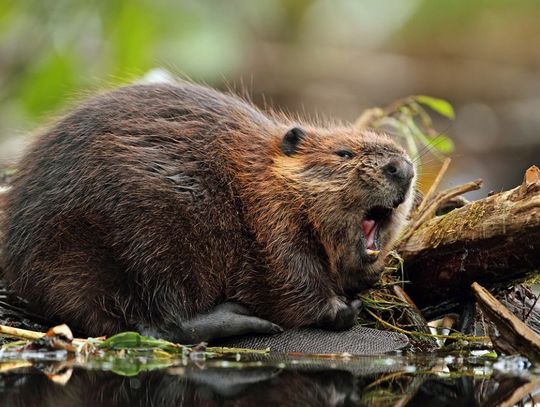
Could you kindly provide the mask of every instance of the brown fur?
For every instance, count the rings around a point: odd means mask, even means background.
[[[39,309],[91,335],[109,334],[134,327],[175,324],[228,300],[242,303],[259,316],[287,327],[308,325],[337,312],[346,291],[356,291],[378,279],[384,255],[374,263],[364,261],[360,224],[368,207],[375,205],[391,206],[396,198],[396,188],[381,175],[381,168],[390,158],[406,154],[385,135],[349,127],[321,127],[298,123],[278,114],[265,114],[242,99],[190,83],[152,85],[131,85],[90,99],[39,137],[21,162],[7,201],[3,261],[7,277],[15,288]],[[386,253],[410,210],[412,194],[409,190],[380,236]],[[283,154],[283,135],[294,126],[301,126],[306,134],[294,154]],[[343,148],[356,154],[347,161],[334,153]]]

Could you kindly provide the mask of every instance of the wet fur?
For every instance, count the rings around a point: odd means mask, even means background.
[[[308,325],[335,314],[344,303],[344,291],[357,291],[377,280],[384,255],[374,265],[363,262],[360,223],[367,208],[378,203],[392,204],[397,190],[381,176],[380,167],[391,157],[406,154],[385,135],[349,127],[324,128],[294,121],[282,115],[263,113],[243,99],[190,83],[152,85],[132,85],[92,98],[66,116],[37,139],[21,162],[6,204],[3,245],[3,266],[9,282],[38,309],[91,335],[102,335],[142,326],[174,326],[227,300],[244,304],[255,314],[286,327]],[[410,190],[381,237],[386,252],[402,227],[413,200]],[[282,150],[283,135],[293,126],[300,126],[306,134],[293,154],[287,155]],[[334,151],[345,148],[355,152],[355,157],[346,161]]]

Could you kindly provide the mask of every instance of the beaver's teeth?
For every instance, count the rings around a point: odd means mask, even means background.
[[[378,250],[366,249],[366,252],[368,256],[375,256],[379,255],[380,251],[381,250]]]

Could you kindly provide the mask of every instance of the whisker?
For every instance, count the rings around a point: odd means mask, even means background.
[[[418,153],[417,156],[412,159],[414,163],[415,162],[429,152],[433,152],[436,148],[440,144],[445,141],[445,137],[442,136],[442,134],[438,136],[437,136]]]

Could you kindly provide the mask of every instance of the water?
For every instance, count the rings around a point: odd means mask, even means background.
[[[522,399],[531,406],[531,399],[540,389],[540,374],[524,358],[496,358],[488,356],[430,355],[412,355],[398,354],[370,357],[326,358],[277,354],[261,355],[234,355],[224,358],[207,358],[204,353],[195,353],[179,359],[161,359],[153,355],[113,357],[105,356],[89,359],[53,352],[44,357],[5,355],[0,360],[0,405],[4,406],[451,406],[504,405],[505,400],[510,406]]]

